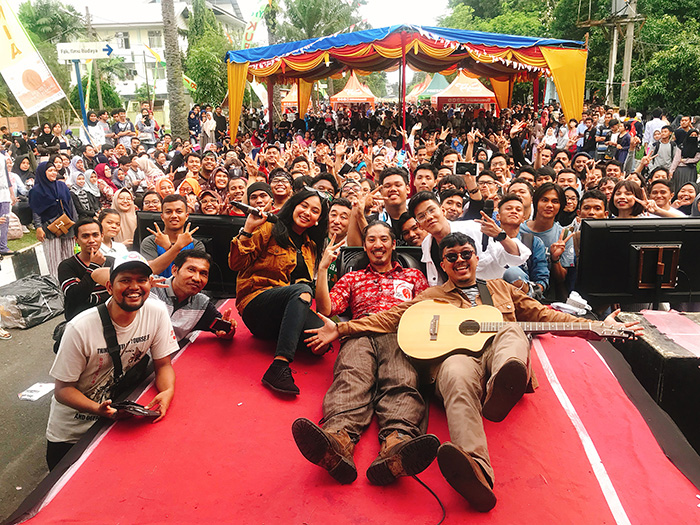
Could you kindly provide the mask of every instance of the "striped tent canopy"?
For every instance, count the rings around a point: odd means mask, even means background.
[[[391,69],[405,65],[417,70],[446,74],[462,69],[491,81],[499,106],[508,107],[514,82],[533,80],[542,76],[553,77],[566,118],[580,118],[583,101],[587,52],[584,42],[510,35],[412,25],[397,25],[388,27],[326,36],[319,38],[227,52],[230,114],[234,116],[231,129],[235,132],[246,79],[266,80],[279,83],[292,83],[295,79],[311,85],[316,80],[340,75],[344,71],[355,70],[358,74]],[[300,113],[304,113],[309,103],[303,99],[303,94],[312,92],[300,84]]]

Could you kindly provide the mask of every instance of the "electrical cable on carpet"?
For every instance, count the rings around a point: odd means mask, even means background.
[[[435,525],[441,525],[446,518],[446,510],[444,505],[439,498],[429,486],[417,477],[417,475],[412,475],[412,477],[428,491],[436,500],[440,506],[442,511],[442,517],[440,521]]]

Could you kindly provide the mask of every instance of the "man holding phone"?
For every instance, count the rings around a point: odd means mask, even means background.
[[[153,288],[152,294],[166,304],[178,343],[181,348],[190,341],[189,336],[196,331],[210,331],[220,338],[231,339],[236,331],[236,321],[231,319],[231,310],[229,309],[222,313],[218,311],[209,298],[201,292],[207,284],[212,258],[205,250],[189,249],[179,252],[172,264],[172,276],[164,283],[168,286],[164,288]]]

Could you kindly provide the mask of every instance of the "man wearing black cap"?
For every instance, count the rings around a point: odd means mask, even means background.
[[[272,191],[270,185],[264,182],[256,182],[247,187],[247,196],[249,205],[261,210],[265,208],[272,199]]]
[[[158,300],[148,300],[151,287],[151,269],[146,260],[136,252],[130,252],[115,259],[106,288],[112,298],[105,305],[81,313],[68,323],[50,374],[55,380],[55,388],[47,428],[47,463],[51,470],[100,416],[115,419],[121,414],[111,406],[113,398],[123,385],[123,379],[150,352],[154,361],[156,389],[160,392],[146,407],[161,412],[156,422],[164,417],[174,394],[175,375],[171,364],[170,355],[177,350],[178,346],[166,307]],[[122,374],[116,373],[112,355],[117,353],[107,345],[101,312],[97,308],[104,308],[114,329]]]

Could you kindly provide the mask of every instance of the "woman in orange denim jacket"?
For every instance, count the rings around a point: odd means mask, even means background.
[[[328,203],[319,193],[305,189],[289,198],[277,215],[277,221],[272,225],[266,218],[248,215],[245,225],[232,241],[229,257],[229,265],[232,270],[239,272],[237,280],[237,307],[245,324],[254,336],[278,340],[274,360],[262,378],[263,385],[283,394],[299,395],[299,390],[293,380],[289,366],[298,347],[304,346],[305,329],[321,327],[323,323],[310,306],[314,294],[313,281],[314,270],[322,251],[328,223]]]

